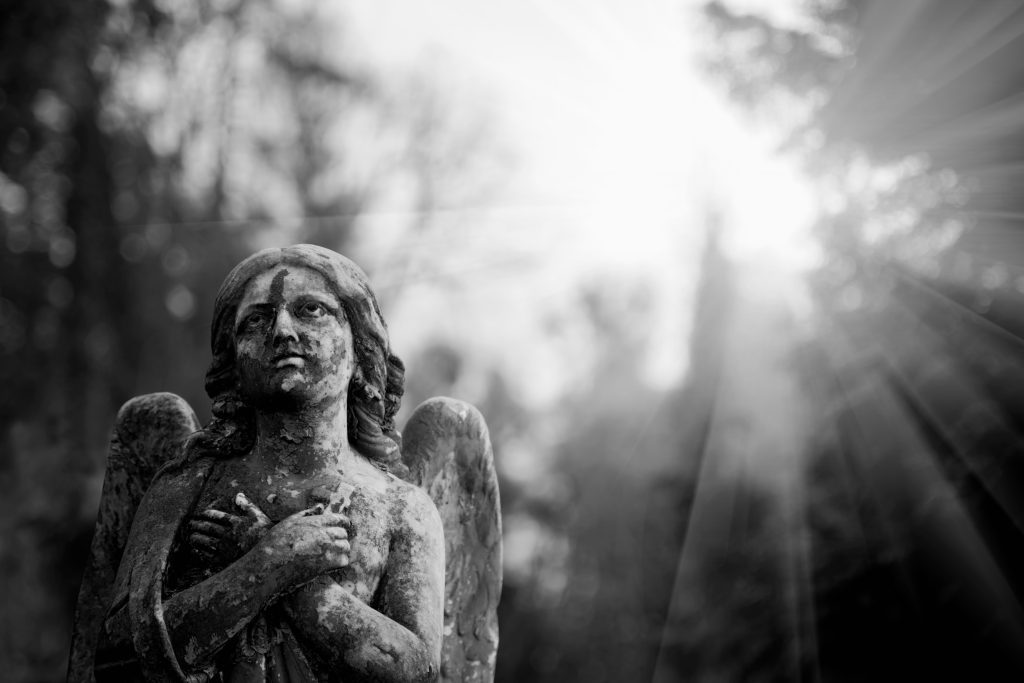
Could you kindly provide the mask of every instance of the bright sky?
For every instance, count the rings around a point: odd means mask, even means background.
[[[620,278],[646,282],[654,296],[655,314],[651,317],[661,343],[651,349],[649,373],[654,380],[675,380],[685,369],[685,350],[699,253],[710,214],[721,217],[727,251],[737,259],[772,263],[781,271],[794,272],[812,260],[806,232],[813,206],[811,192],[791,162],[773,155],[773,135],[756,129],[699,71],[694,55],[709,37],[696,16],[700,4],[694,0],[488,0],[350,0],[351,31],[376,60],[400,69],[423,60],[434,60],[496,113],[503,145],[513,151],[517,172],[494,208],[473,214],[476,239],[458,242],[464,263],[501,263],[500,254],[528,254],[528,267],[484,270],[456,304],[462,323],[444,315],[447,334],[476,334],[488,354],[485,327],[493,337],[489,348],[511,367],[522,367],[525,352],[547,380],[531,383],[539,401],[554,394],[566,371],[564,357],[530,349],[553,346],[538,342],[538,306],[551,312],[583,279]],[[437,317],[424,312],[452,306],[451,295],[419,289],[402,298],[404,306],[392,327],[400,343],[412,344]],[[730,4],[792,18],[793,1],[737,0]]]

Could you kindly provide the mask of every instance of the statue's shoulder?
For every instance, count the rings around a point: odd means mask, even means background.
[[[404,528],[419,530],[421,534],[433,533],[439,535],[443,533],[441,516],[434,501],[426,490],[421,487],[389,473],[389,486],[392,491],[392,509],[395,523],[400,525]]]

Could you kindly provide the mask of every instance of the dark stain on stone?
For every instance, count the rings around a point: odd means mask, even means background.
[[[275,274],[270,289],[270,299],[269,303],[273,305],[275,309],[280,306],[284,299],[283,292],[284,280],[290,272],[286,269],[282,269]]]

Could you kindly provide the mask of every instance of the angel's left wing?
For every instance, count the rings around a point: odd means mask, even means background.
[[[433,398],[420,405],[409,420],[403,434],[402,460],[409,470],[407,480],[426,489],[439,510],[444,526],[446,559],[444,633],[440,681],[489,683],[493,680],[498,640],[497,608],[502,585],[502,553],[500,504],[497,480],[487,427],[481,414],[471,405],[448,398]]]
[[[160,467],[178,456],[185,439],[199,428],[198,420],[188,403],[179,396],[168,393],[155,393],[135,397],[127,402],[118,413],[112,434],[107,459],[105,476],[89,560],[84,573],[76,608],[67,680],[71,683],[90,683],[94,680],[93,665],[99,632],[111,600],[115,578],[136,511],[144,494]]]

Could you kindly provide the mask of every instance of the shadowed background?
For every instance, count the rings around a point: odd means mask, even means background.
[[[789,681],[1020,680],[1023,673],[1024,373],[1024,197],[1024,3],[946,0],[476,2],[127,1],[5,3],[0,31],[0,662],[4,681],[52,681],[64,678],[73,607],[95,516],[108,431],[119,404],[141,392],[174,390],[209,418],[203,386],[213,294],[231,265],[263,246],[311,241],[346,253],[368,270],[408,373],[404,414],[429,395],[447,394],[475,403],[488,419],[501,481],[506,561],[498,671],[500,681]]]

